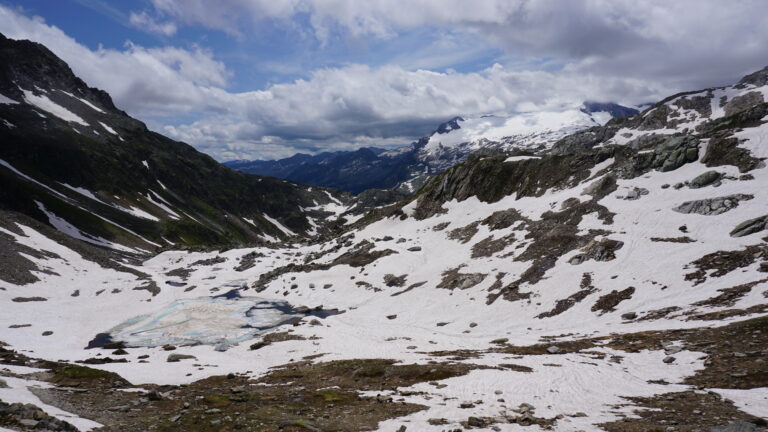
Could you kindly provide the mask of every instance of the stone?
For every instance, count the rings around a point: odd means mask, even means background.
[[[166,351],[176,350],[176,347],[172,345],[164,345],[162,348]]]
[[[397,315],[395,314],[390,315],[386,316],[387,319],[392,320],[397,318]]]
[[[721,178],[721,174],[716,171],[710,170],[712,171],[707,171],[699,175],[690,181],[689,187],[694,189],[704,187],[713,184]]]
[[[409,248],[406,250],[413,252],[421,251],[423,249],[419,246],[414,246]]]
[[[551,346],[547,348],[547,352],[551,354],[557,354],[561,352],[561,350],[559,347],[555,346]]]
[[[757,428],[755,424],[750,423],[742,421],[735,421],[727,425],[723,426],[710,427],[709,432],[756,432]]]
[[[487,423],[484,419],[478,418],[479,417],[470,416],[467,421],[467,425],[474,427],[485,427]]]
[[[6,381],[0,378],[0,388],[9,388],[9,387]]]
[[[648,195],[649,193],[648,189],[642,188],[634,187],[621,199],[628,200],[636,200],[640,198],[641,196]]]
[[[500,338],[492,340],[491,339],[490,343],[495,344],[503,344],[507,343],[509,339],[507,338]]]
[[[666,356],[662,361],[667,364],[671,364],[671,363],[675,362],[676,358],[672,356]]]
[[[52,331],[44,331],[42,334],[42,336],[48,336],[53,335],[54,332]]]
[[[178,362],[185,359],[196,359],[196,357],[192,355],[182,354],[170,354],[167,359],[167,362]]]
[[[627,320],[635,320],[633,319],[637,318],[637,314],[634,312],[627,312],[629,313],[622,314],[621,317],[622,319]]]
[[[730,237],[741,237],[765,230],[768,225],[768,215],[763,216],[745,221],[737,225],[730,233]]]
[[[674,211],[687,214],[693,213],[705,215],[718,215],[726,212],[738,206],[740,201],[744,201],[753,199],[754,195],[742,194],[736,194],[725,196],[701,200],[689,201],[683,203],[677,207],[673,208]]]

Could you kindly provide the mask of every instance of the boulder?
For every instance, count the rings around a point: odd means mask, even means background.
[[[704,187],[714,183],[721,178],[721,174],[716,171],[711,170],[703,173],[691,180],[689,186],[694,189]]]
[[[185,359],[195,359],[196,361],[196,357],[192,355],[173,353],[175,354],[170,354],[167,359],[167,362],[178,362]]]
[[[716,215],[724,213],[738,206],[740,201],[744,201],[753,199],[754,195],[742,194],[735,194],[726,196],[701,200],[689,201],[685,202],[673,209],[676,212],[689,214],[694,213],[704,215]]]
[[[745,221],[737,225],[730,233],[730,237],[741,237],[755,233],[760,231],[765,230],[768,225],[768,215],[763,216]]]

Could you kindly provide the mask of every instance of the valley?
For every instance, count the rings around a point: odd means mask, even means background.
[[[1,148],[0,249],[0,430],[209,431],[249,430],[322,431],[764,431],[768,426],[768,169],[768,67],[730,86],[683,93],[660,101],[637,114],[496,152],[472,152],[424,181],[424,185],[397,202],[232,171],[186,145],[148,131],[106,103],[108,96],[79,83],[68,68],[55,80],[38,78],[39,88],[6,78],[0,87]],[[89,169],[63,170],[56,159],[65,158],[129,171],[103,171],[103,178],[88,178]],[[4,50],[40,50],[44,63],[64,68],[41,47],[4,39]],[[61,92],[78,90],[91,105],[102,101],[113,122]],[[92,131],[99,120],[121,138]],[[52,114],[51,102],[75,116]]]

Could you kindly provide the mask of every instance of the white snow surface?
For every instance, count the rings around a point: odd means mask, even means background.
[[[19,102],[3,95],[1,93],[0,95],[0,104],[18,104]]]
[[[581,129],[602,124],[606,119],[602,115],[594,116],[577,109],[560,111],[547,111],[513,114],[515,115],[493,115],[478,117],[469,117],[458,121],[460,128],[451,130],[446,133],[433,133],[423,151],[430,153],[434,153],[442,147],[454,147],[466,143],[472,143],[473,147],[479,148],[483,146],[485,141],[501,142],[508,141],[515,147],[526,147],[530,145],[538,145],[544,142],[552,143],[563,136]]]
[[[75,114],[63,107],[55,103],[44,95],[36,95],[32,92],[27,90],[21,89],[24,94],[24,98],[26,102],[54,115],[65,121],[76,123],[85,126],[89,126],[89,124]]]
[[[451,350],[488,350],[493,339],[508,338],[510,344],[521,346],[552,340],[570,340],[629,332],[720,326],[759,315],[752,314],[715,321],[688,320],[690,315],[764,304],[768,285],[756,262],[717,277],[709,273],[699,285],[684,276],[696,270],[691,263],[707,254],[759,245],[766,232],[731,238],[729,231],[743,221],[768,214],[768,168],[751,170],[752,179],[741,180],[738,168],[728,165],[710,168],[697,161],[670,172],[652,171],[637,178],[616,180],[618,189],[598,202],[614,215],[610,224],[590,212],[578,225],[579,234],[605,230],[599,237],[624,242],[613,261],[586,261],[576,266],[568,261],[581,251],[575,250],[560,257],[537,284],[520,283],[520,293],[531,293],[528,299],[512,301],[500,298],[488,305],[488,294],[497,281],[503,287],[517,280],[532,262],[518,259],[530,245],[529,230],[521,222],[496,230],[479,223],[476,234],[465,242],[449,238],[450,231],[483,220],[498,211],[514,209],[535,222],[546,212],[558,211],[566,200],[590,198],[581,193],[617,161],[611,158],[592,168],[589,178],[572,188],[550,190],[540,197],[507,196],[492,204],[474,198],[444,204],[444,212],[423,220],[388,217],[329,242],[202,252],[167,251],[133,267],[149,276],[147,281],[131,273],[104,268],[26,226],[18,225],[23,234],[0,228],[0,232],[20,244],[49,253],[24,257],[39,266],[38,282],[19,286],[0,280],[0,305],[8,305],[15,297],[41,296],[47,301],[15,303],[0,314],[0,339],[34,357],[75,361],[92,357],[95,352],[83,348],[99,333],[122,326],[118,331],[129,331],[183,305],[194,305],[194,322],[157,337],[161,339],[207,331],[206,344],[178,347],[177,353],[194,355],[198,360],[166,363],[167,351],[148,345],[130,349],[130,356],[148,355],[149,364],[115,363],[95,366],[118,373],[133,383],[182,384],[214,375],[249,371],[255,378],[290,360],[323,353],[318,361],[363,358],[390,358],[407,363],[446,360],[432,352]],[[463,362],[493,366],[507,362],[533,368],[531,374],[497,369],[471,371],[468,375],[444,380],[444,389],[423,383],[408,389],[418,392],[406,400],[427,405],[429,409],[378,425],[383,432],[405,423],[409,430],[434,431],[457,428],[469,413],[459,408],[461,402],[482,400],[471,415],[501,415],[523,402],[534,405],[537,416],[567,415],[553,427],[557,431],[595,430],[595,424],[631,415],[633,408],[623,397],[646,396],[681,390],[699,390],[681,383],[704,366],[705,354],[691,351],[676,352],[674,362],[666,365],[664,350],[616,351],[602,345],[580,353],[520,356],[485,352]],[[394,251],[361,268],[338,264],[331,269],[289,272],[275,278],[260,291],[242,290],[242,296],[344,311],[321,320],[321,325],[288,328],[305,339],[275,343],[252,352],[237,325],[242,323],[242,310],[211,299],[234,287],[251,286],[265,273],[313,257],[316,264],[329,264],[365,240],[374,244],[374,251]],[[683,202],[736,194],[754,195],[729,211],[716,215],[684,214],[672,210]],[[766,389],[739,390],[714,389],[745,411],[765,417]],[[768,124],[739,131],[740,146],[756,157],[768,157]],[[458,268],[460,272],[486,275],[476,286],[452,291],[438,287],[445,271]],[[731,306],[703,306],[694,304],[721,294],[720,290],[754,282],[755,286]],[[661,187],[685,182],[712,168],[725,175],[720,185],[696,189]],[[580,282],[588,272],[594,291],[557,316],[538,317],[582,289]],[[607,313],[591,310],[599,297],[632,286],[636,292]],[[481,240],[515,236],[506,247],[486,257],[473,258],[473,248]],[[627,321],[620,316],[631,311],[641,316],[671,306],[681,308],[660,319]],[[387,274],[407,276],[403,287],[388,287],[383,281]],[[179,267],[191,270],[183,284],[166,273]],[[620,199],[634,186],[650,191],[636,200]],[[249,269],[236,270],[245,255],[262,254]],[[674,238],[686,235],[691,243],[659,242],[652,238]],[[450,425],[430,426],[426,419],[445,416]],[[157,296],[139,288],[152,281],[161,289]],[[40,337],[41,331],[56,329],[56,338]],[[214,258],[224,259],[215,265],[192,264]],[[406,215],[413,215],[415,201],[402,209]],[[216,350],[222,337],[227,340],[226,351]],[[500,424],[502,430],[521,430],[514,425]],[[31,323],[31,327],[9,329],[9,325]],[[581,410],[588,417],[567,417]],[[256,319],[272,322],[273,316],[263,315]],[[264,217],[289,234],[275,219]],[[664,379],[669,386],[652,382]],[[171,314],[163,318],[177,323]]]

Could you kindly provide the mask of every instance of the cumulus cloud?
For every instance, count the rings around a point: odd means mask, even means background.
[[[228,79],[228,72],[223,64],[213,59],[211,53],[198,46],[188,50],[173,47],[147,48],[127,42],[123,50],[103,49],[92,50],[80,44],[57,27],[48,25],[40,17],[29,17],[15,10],[0,6],[0,31],[10,38],[32,40],[43,44],[68,63],[75,73],[91,85],[107,90],[121,108],[140,117],[146,117],[167,115],[173,116],[202,109],[223,109],[219,106],[209,106],[206,101],[224,92],[219,86],[225,85]]]
[[[252,92],[228,92],[229,70],[203,47],[144,47],[129,43],[121,50],[88,50],[57,28],[7,8],[0,7],[0,31],[13,38],[28,38],[45,44],[66,61],[87,82],[111,92],[118,105],[175,138],[187,141],[220,159],[287,156],[295,152],[357,148],[362,145],[387,146],[405,144],[452,116],[558,109],[575,106],[588,99],[632,104],[653,101],[676,92],[730,83],[743,74],[762,67],[768,59],[768,14],[762,0],[744,0],[731,2],[667,1],[592,0],[554,1],[479,0],[468,7],[464,0],[410,0],[407,7],[396,7],[388,0],[230,0],[213,3],[201,0],[152,0],[152,13],[136,12],[136,22],[203,26],[241,37],[253,23],[269,20],[297,29],[308,22],[315,37],[324,44],[341,34],[381,39],[396,38],[399,32],[426,27],[444,28],[453,40],[427,41],[381,67],[353,64],[310,71],[304,79],[270,85]],[[417,67],[451,63],[452,47],[465,52],[468,41],[502,48],[509,56],[502,63],[471,72],[437,72]]]
[[[463,0],[409,0],[406,8],[390,0],[288,0],[277,2],[270,0],[224,0],[214,4],[201,0],[151,0],[157,13],[191,24],[196,24],[233,33],[250,23],[269,19],[288,20],[307,16],[317,38],[325,43],[336,31],[357,36],[391,38],[404,30],[423,27],[448,27],[482,35],[512,55],[555,58],[578,70],[680,82],[685,79],[691,85],[725,82],[736,74],[742,74],[763,66],[768,56],[768,5],[762,0],[711,1],[691,0],[650,0],[641,2],[634,0],[479,0],[468,3]]]
[[[157,21],[145,11],[140,12],[131,12],[129,19],[129,23],[136,28],[152,33],[167,36],[173,36],[177,31],[177,27],[175,23],[169,21],[167,22],[161,22]]]

